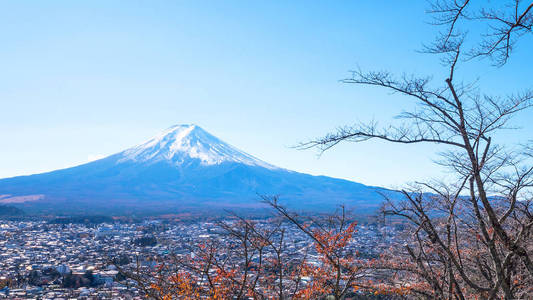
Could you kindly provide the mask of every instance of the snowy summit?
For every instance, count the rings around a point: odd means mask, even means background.
[[[158,135],[139,145],[126,150],[119,154],[123,157],[118,162],[132,161],[136,162],[153,163],[166,161],[176,165],[182,165],[197,160],[203,165],[216,165],[227,162],[233,162],[262,167],[270,169],[276,169],[278,168],[250,155],[228,144],[207,132],[197,125],[191,124],[184,125],[176,125],[169,128]]]

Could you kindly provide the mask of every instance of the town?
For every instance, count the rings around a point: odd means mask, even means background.
[[[67,299],[71,298],[86,299],[139,299],[144,297],[143,292],[137,288],[137,282],[123,275],[120,270],[132,270],[140,261],[144,269],[154,267],[156,259],[171,255],[185,255],[190,254],[191,245],[210,239],[216,239],[223,243],[226,237],[222,235],[216,222],[200,220],[196,221],[181,221],[151,218],[137,222],[74,223],[58,222],[54,220],[5,220],[0,223],[0,298],[8,298]],[[378,226],[374,224],[358,225],[350,249],[370,258],[395,240],[395,229],[389,226]],[[300,231],[287,225],[288,243],[296,247],[308,247],[312,242]],[[259,228],[273,226],[267,219],[254,220]],[[291,252],[298,253],[298,249],[291,249]]]

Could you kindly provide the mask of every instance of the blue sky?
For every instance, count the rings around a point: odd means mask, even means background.
[[[112,154],[139,143],[171,125],[183,123],[194,123],[231,144],[275,165],[303,172],[344,178],[367,184],[396,187],[408,182],[442,175],[442,170],[433,164],[438,147],[394,145],[377,142],[341,145],[318,158],[316,151],[297,151],[289,146],[325,134],[338,126],[375,119],[384,124],[396,114],[412,106],[411,100],[375,89],[343,84],[339,80],[349,76],[348,71],[358,66],[365,69],[433,75],[440,81],[445,73],[435,57],[417,53],[423,43],[431,40],[436,29],[426,24],[426,1],[119,1],[3,1],[0,5],[0,163],[0,177],[37,173],[80,164],[101,156]],[[531,50],[533,42],[528,36],[521,41],[511,61],[502,68],[492,68],[487,61],[474,61],[460,68],[457,75],[470,79],[479,78],[479,87],[485,92],[503,94],[533,86]],[[502,143],[530,140],[533,136],[533,129],[529,125],[533,111],[520,114],[514,123],[525,128],[502,137]]]

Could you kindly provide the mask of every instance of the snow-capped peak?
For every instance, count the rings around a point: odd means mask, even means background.
[[[185,125],[176,125],[171,127],[144,143],[129,149],[121,153],[122,158],[118,161],[154,162],[167,161],[174,164],[179,165],[194,159],[198,159],[202,165],[215,165],[227,162],[235,162],[253,166],[258,166],[271,169],[275,169],[276,167],[258,159],[226,143],[205,131],[197,125],[191,124]]]

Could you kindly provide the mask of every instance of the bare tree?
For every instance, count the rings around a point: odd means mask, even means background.
[[[303,254],[289,251],[289,243],[286,238],[286,230],[287,222],[282,218],[269,219],[268,226],[259,226],[257,222],[233,214],[232,217],[216,223],[216,236],[209,240],[189,245],[191,255],[169,255],[158,259],[155,267],[144,267],[140,261],[132,268],[117,267],[123,276],[133,281],[144,296],[155,299],[295,299],[304,285],[302,284],[303,266],[307,257],[305,250]]]
[[[157,264],[148,267],[139,260],[135,266],[128,268],[117,266],[122,275],[134,282],[144,296],[154,299],[330,299],[344,299],[348,296],[363,298],[371,293],[404,294],[405,286],[392,288],[375,285],[368,279],[376,277],[374,272],[376,268],[368,266],[353,250],[356,221],[342,207],[335,213],[316,216],[302,216],[288,210],[279,204],[276,197],[263,197],[273,210],[276,216],[268,220],[267,225],[235,215],[230,219],[218,222],[216,226],[219,235],[213,239],[190,246],[192,255],[171,255],[156,259]],[[288,233],[298,232],[296,239],[287,237]],[[360,289],[363,293],[355,294]]]
[[[295,226],[313,242],[318,255],[318,265],[312,265],[306,262],[302,265],[304,269],[303,273],[313,279],[309,284],[295,294],[300,299],[315,299],[329,294],[336,300],[344,299],[348,293],[358,289],[362,279],[368,275],[364,265],[352,251],[348,251],[347,247],[351,241],[356,230],[356,223],[342,205],[336,213],[320,217],[305,217],[289,211],[279,204],[277,197],[263,198],[281,217]]]
[[[496,65],[502,65],[506,63],[519,38],[527,34],[531,34],[533,25],[533,2],[520,0],[484,1],[461,0],[461,1],[439,0],[432,2],[428,12],[433,18],[431,23],[442,28],[434,43],[426,48],[431,52],[449,48],[449,44],[454,44],[459,40],[463,39],[466,34],[476,35],[467,31],[473,25],[479,26],[481,31],[474,39],[467,54],[467,58],[480,57],[490,57]]]
[[[532,106],[533,92],[528,90],[503,97],[480,94],[473,84],[467,84],[454,78],[456,66],[460,61],[465,36],[457,33],[458,20],[483,20],[501,22],[503,27],[491,27],[494,33],[482,41],[479,47],[468,52],[467,58],[473,54],[495,56],[499,63],[505,63],[515,42],[514,37],[531,30],[531,4],[522,9],[521,1],[515,2],[512,20],[502,11],[481,9],[478,16],[467,12],[471,1],[457,2],[448,1],[435,3],[431,12],[437,15],[437,24],[448,26],[446,31],[439,36],[435,44],[427,48],[428,52],[441,55],[449,68],[443,85],[433,83],[430,77],[403,76],[397,77],[387,72],[372,72],[354,71],[351,78],[345,79],[345,83],[379,87],[407,97],[418,104],[417,109],[399,114],[402,124],[381,127],[375,122],[343,127],[323,137],[300,145],[303,149],[317,147],[323,152],[342,142],[361,142],[375,139],[404,144],[432,143],[443,146],[440,164],[450,169],[455,176],[446,182],[421,182],[402,192],[405,200],[387,199],[383,213],[409,221],[411,236],[402,251],[396,251],[395,257],[409,258],[402,264],[390,263],[391,268],[402,270],[410,274],[409,281],[426,284],[431,293],[413,289],[421,295],[433,299],[469,299],[476,296],[484,299],[528,297],[533,296],[533,244],[532,233],[533,221],[532,202],[533,170],[531,146],[525,146],[520,150],[507,148],[494,142],[499,133],[512,127],[509,122],[512,116]]]

